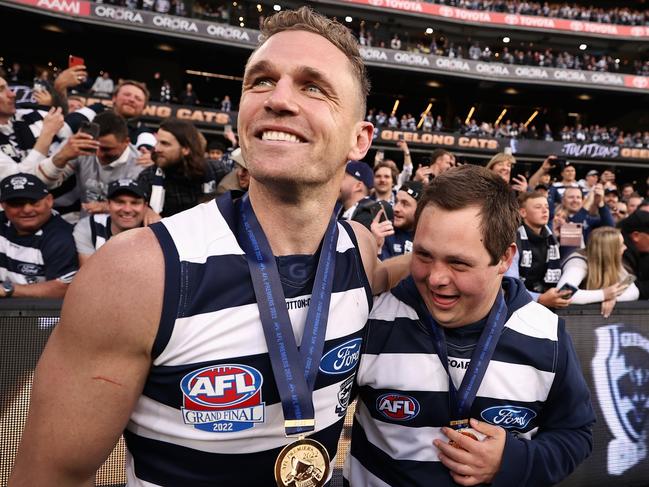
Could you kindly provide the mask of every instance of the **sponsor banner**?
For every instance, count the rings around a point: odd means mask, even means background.
[[[85,17],[89,16],[91,3],[83,0],[13,0],[13,2],[46,10],[56,13]]]
[[[206,39],[212,39],[254,48],[258,43],[259,31],[229,25],[182,17],[160,14],[152,12],[128,9],[110,5],[92,3],[91,17],[133,26]]]
[[[608,38],[612,37],[645,40],[649,40],[649,26],[630,26],[545,17],[472,10],[434,4],[412,0],[338,0],[347,3],[369,6],[380,9],[388,9],[440,18],[455,22],[480,24],[481,26],[504,27],[509,27],[528,30],[557,31],[581,36],[585,35]]]
[[[535,155],[545,157],[550,154],[561,155],[568,159],[619,160],[628,160],[642,162],[649,161],[649,148],[636,148],[622,147],[615,145],[608,145],[593,143],[559,142],[549,142],[538,140],[520,139],[522,140],[507,139],[507,143],[514,154],[531,155]]]
[[[509,141],[505,139],[498,139],[483,137],[466,136],[449,133],[439,133],[402,131],[390,129],[381,129],[375,139],[375,143],[388,142],[392,145],[400,139],[400,135],[409,145],[418,146],[427,146],[432,148],[436,148],[440,147],[452,149],[470,149],[493,153],[499,152],[507,146]]]
[[[361,47],[360,51],[363,58],[369,65],[378,64],[387,67],[393,67],[397,66],[407,69],[435,72],[441,74],[456,75],[479,79],[487,79],[503,82],[517,82],[539,84],[577,86],[641,92],[645,93],[649,92],[649,77],[637,76],[614,73],[575,70],[485,62],[416,53],[371,47]]]

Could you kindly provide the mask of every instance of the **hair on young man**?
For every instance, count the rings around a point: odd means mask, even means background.
[[[484,241],[484,245],[490,256],[492,265],[497,264],[516,237],[516,232],[519,225],[519,207],[515,194],[501,177],[483,167],[468,164],[453,168],[434,178],[427,188],[418,204],[415,217],[415,228],[422,212],[427,206],[434,206],[447,211],[460,210],[469,207],[475,207],[480,209],[479,214],[481,218],[480,229]]]

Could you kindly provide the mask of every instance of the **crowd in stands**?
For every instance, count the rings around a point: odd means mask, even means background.
[[[507,119],[498,123],[482,122],[475,119],[463,120],[458,117],[450,124],[446,123],[441,115],[427,114],[417,118],[411,113],[405,113],[400,116],[370,107],[366,119],[379,128],[388,128],[406,131],[441,132],[456,132],[461,134],[485,137],[527,139],[583,143],[596,143],[606,145],[616,145],[624,147],[645,148],[649,147],[649,131],[626,132],[616,127],[608,127],[597,125],[584,126],[580,124],[573,126],[563,126],[560,130],[551,128],[548,124],[543,124],[542,130],[533,124],[517,123]]]
[[[402,34],[393,34],[387,25],[376,24],[371,26],[362,21],[354,29],[361,45],[396,49],[461,59],[467,59],[516,65],[523,65],[592,71],[622,73],[649,76],[649,60],[620,58],[605,54],[593,54],[582,52],[571,52],[567,50],[535,49],[530,46],[513,48],[483,45],[479,42],[465,41],[450,41],[448,37],[437,33],[431,36],[413,32]],[[450,1],[433,2],[465,8],[532,15],[541,15],[583,20],[595,18],[597,22],[607,22],[608,17],[616,19],[617,23],[637,25],[645,25],[649,20],[645,13],[619,8],[607,13],[602,9],[597,9],[565,5],[559,6],[542,5],[528,2],[478,1]],[[243,18],[245,26],[256,29],[265,17],[262,10],[252,8],[245,2],[237,2],[243,9],[232,11],[231,5],[217,2],[193,2],[190,9],[180,0],[117,0],[108,3],[116,3],[125,7],[153,11],[160,13],[201,18],[210,21],[240,25]]]
[[[635,10],[625,6],[607,8],[564,3],[541,2],[533,2],[521,0],[426,0],[432,3],[473,10],[490,11],[511,14],[530,15],[601,23],[631,25],[649,25],[649,13],[645,11]]]

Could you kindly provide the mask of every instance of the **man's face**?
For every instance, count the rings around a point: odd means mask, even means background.
[[[208,158],[212,160],[220,160],[223,156],[223,151],[219,149],[210,149],[208,152]]]
[[[15,228],[19,235],[30,235],[36,232],[50,219],[53,202],[53,197],[49,195],[37,201],[19,198],[10,200],[2,203],[7,218]]]
[[[342,52],[321,36],[303,31],[285,31],[272,36],[249,59],[244,76],[238,123],[240,144],[252,178],[292,186],[299,184],[339,185],[346,161],[363,159],[370,145],[373,125],[362,120],[359,83],[353,75],[350,62]]]
[[[0,118],[4,117],[9,118],[13,116],[16,112],[15,99],[16,97],[14,93],[10,88],[7,83],[3,78],[0,78]]]
[[[562,179],[565,182],[571,182],[575,181],[576,177],[576,171],[574,167],[572,166],[566,166],[561,173]]]
[[[529,227],[536,228],[547,225],[549,218],[549,207],[547,199],[548,198],[541,197],[537,198],[530,198],[526,200],[524,205],[520,210],[521,216]]]
[[[643,198],[639,197],[630,197],[627,203],[628,214],[631,214],[636,211],[643,200]]]
[[[405,191],[397,191],[396,200],[394,208],[394,227],[408,231],[414,230],[415,213],[417,206],[417,201]]]
[[[628,209],[626,203],[622,202],[618,202],[612,210],[613,216],[616,223],[624,219],[628,216]]]
[[[432,164],[434,174],[437,176],[441,174],[454,166],[455,160],[454,162],[454,157],[449,154],[444,154],[438,157]]]
[[[163,168],[175,165],[181,162],[182,157],[189,154],[189,149],[182,147],[176,138],[173,134],[163,129],[159,129],[157,133],[157,140],[152,157],[158,166]]]
[[[593,187],[598,182],[599,178],[599,176],[594,174],[589,176],[588,177],[587,175],[585,179],[588,186],[589,187]]]
[[[113,97],[113,110],[120,115],[127,119],[140,116],[144,109],[146,101],[146,95],[141,89],[133,85],[123,85]]]
[[[441,326],[455,328],[476,322],[486,316],[492,306],[500,286],[503,275],[511,262],[514,247],[513,243],[498,264],[490,266],[491,258],[483,243],[483,237],[480,231],[481,218],[477,207],[470,207],[460,210],[448,211],[432,206],[428,206],[422,211],[415,233],[411,266],[411,273],[420,294],[429,311]]]
[[[511,173],[512,165],[511,161],[502,161],[495,164],[491,169],[494,173],[498,174],[502,177],[505,182],[509,183],[511,178]]]
[[[102,165],[107,165],[115,161],[120,157],[127,147],[129,142],[128,138],[121,140],[117,139],[114,134],[106,134],[106,135],[98,137],[99,147],[97,151],[97,158]]]
[[[628,200],[630,198],[631,194],[633,194],[635,190],[632,186],[625,186],[622,190],[622,197],[626,200]]]
[[[565,192],[562,200],[565,208],[571,213],[575,213],[579,211],[583,205],[583,197],[580,188],[568,188]]]
[[[120,232],[141,226],[145,214],[146,204],[144,199],[129,193],[121,193],[108,200],[108,205],[111,221],[120,231]]]
[[[611,209],[615,208],[619,200],[619,198],[617,194],[612,192],[610,192],[604,195],[605,204]]]
[[[244,190],[248,190],[250,181],[250,178],[248,170],[237,164],[236,169],[236,174],[238,182],[240,188]]]
[[[637,251],[645,253],[649,253],[649,233],[637,231],[630,233],[631,240],[632,240]]]
[[[391,191],[392,187],[392,173],[390,169],[386,167],[381,167],[375,171],[374,176],[374,187],[377,193],[381,194],[385,194]]]

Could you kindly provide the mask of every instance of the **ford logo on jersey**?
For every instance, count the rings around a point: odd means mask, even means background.
[[[537,414],[531,409],[524,407],[508,405],[487,408],[481,412],[482,418],[487,422],[508,429],[524,430],[533,418],[535,418]]]
[[[184,423],[193,425],[197,429],[213,432],[231,432],[240,431],[253,427],[255,423],[260,423],[264,421],[264,405],[261,395],[261,389],[263,382],[263,377],[257,369],[249,366],[237,364],[227,364],[223,365],[206,367],[187,374],[181,379],[180,386],[183,396],[183,407],[181,407]]]
[[[357,364],[360,358],[360,351],[362,340],[360,337],[346,342],[334,348],[325,354],[321,359],[319,369],[326,374],[342,374],[351,371]]]
[[[387,393],[378,397],[376,403],[376,407],[379,412],[389,419],[399,421],[407,421],[413,419],[418,415],[420,408],[419,404],[415,398],[409,396],[392,393]]]

